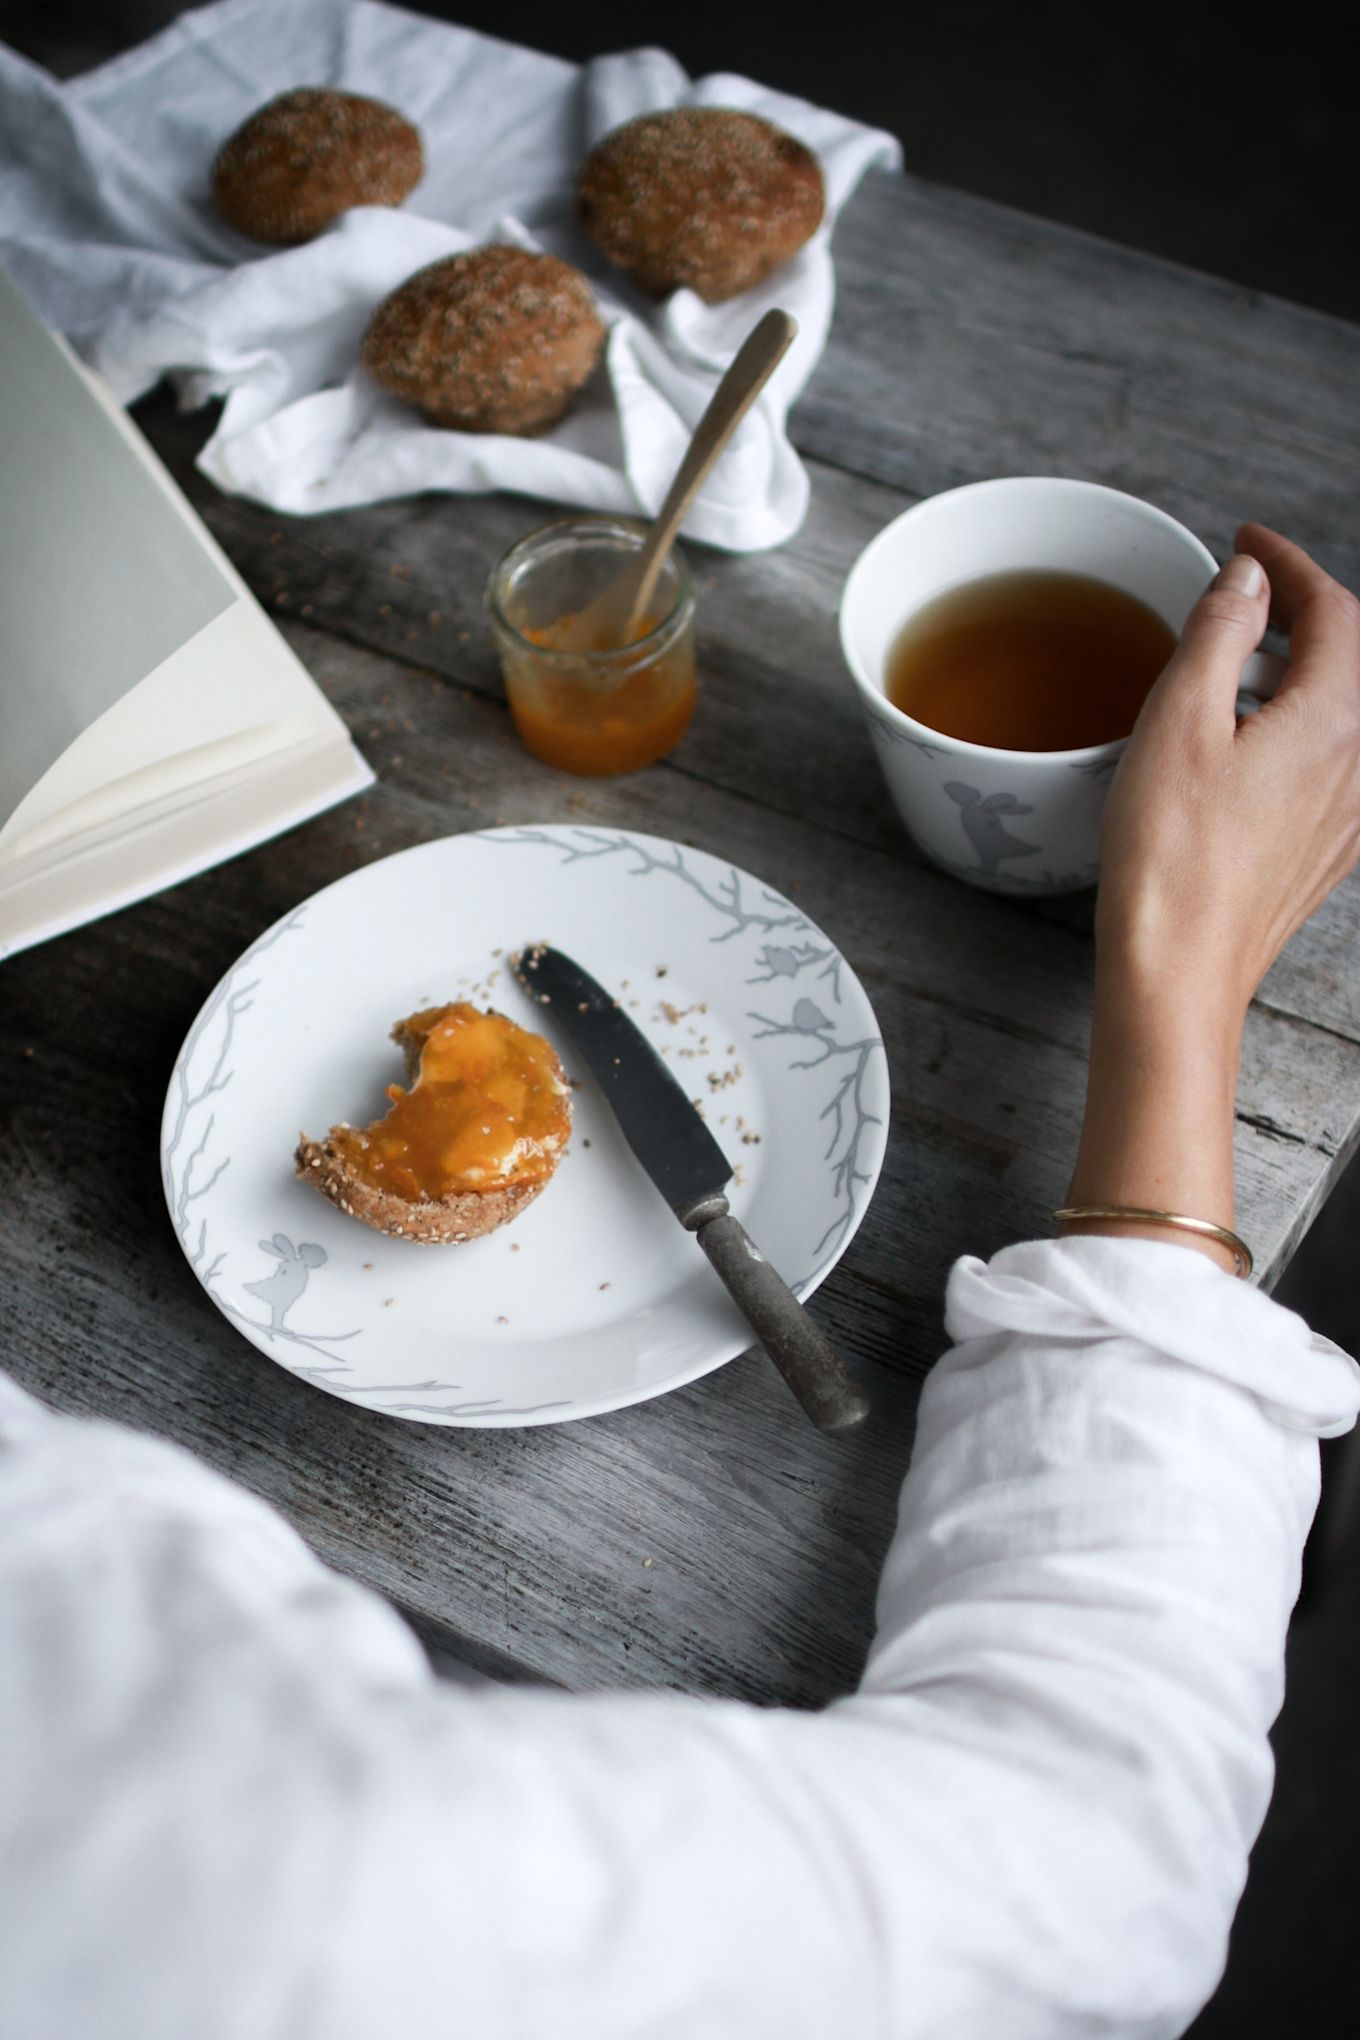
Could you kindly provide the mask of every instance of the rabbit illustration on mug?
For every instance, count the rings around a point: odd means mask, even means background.
[[[303,1242],[296,1246],[286,1235],[278,1232],[270,1239],[257,1242],[261,1251],[273,1257],[279,1264],[267,1277],[244,1285],[245,1289],[267,1306],[270,1312],[270,1330],[280,1330],[287,1313],[305,1290],[312,1270],[323,1265],[327,1258],[325,1250],[317,1243]]]
[[[944,791],[960,807],[963,830],[981,858],[981,876],[996,877],[1001,861],[1039,853],[1042,847],[1007,832],[1002,816],[1031,814],[1033,807],[1019,801],[1013,793],[999,792],[983,798],[979,789],[962,782],[945,782]]]

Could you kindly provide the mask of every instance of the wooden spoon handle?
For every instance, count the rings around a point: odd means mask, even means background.
[[[700,420],[634,570],[637,576],[622,642],[629,643],[652,597],[663,562],[695,497],[730,436],[796,337],[798,325],[792,316],[779,309],[768,311],[748,336],[723,377]]]

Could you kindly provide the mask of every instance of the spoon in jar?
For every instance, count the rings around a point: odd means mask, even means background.
[[[796,336],[798,324],[790,314],[778,309],[768,312],[753,329],[733,359],[699,421],[667,495],[640,552],[617,577],[579,613],[563,619],[554,631],[554,647],[569,651],[599,650],[629,645],[637,635],[667,555],[697,493],[734,432]]]

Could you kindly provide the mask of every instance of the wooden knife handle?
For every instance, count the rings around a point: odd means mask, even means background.
[[[869,1403],[828,1341],[775,1269],[764,1259],[735,1216],[725,1212],[694,1227],[696,1239],[814,1425],[833,1435],[858,1427],[868,1413]]]

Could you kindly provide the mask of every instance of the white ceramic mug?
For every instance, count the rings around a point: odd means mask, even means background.
[[[1062,570],[1102,581],[1144,602],[1179,636],[1191,607],[1218,569],[1202,541],[1164,512],[1122,492],[1074,479],[1021,477],[972,484],[926,499],[891,522],[862,553],[847,579],[840,610],[841,641],[893,799],[910,834],[930,860],[966,881],[999,892],[1033,897],[1077,890],[1096,883],[1101,809],[1126,738],[1077,749],[1042,752],[995,748],[953,738],[920,723],[887,700],[884,689],[889,652],[907,620],[940,594],[980,577],[1022,570]],[[1246,662],[1241,707],[1258,704],[1276,687],[1285,662],[1260,651]]]

